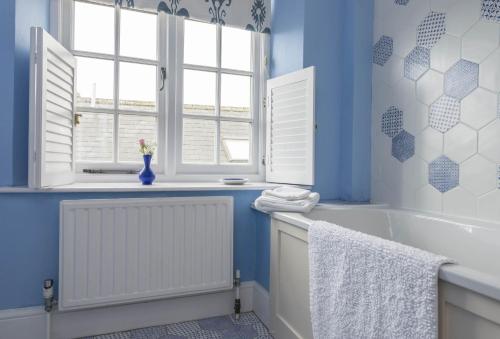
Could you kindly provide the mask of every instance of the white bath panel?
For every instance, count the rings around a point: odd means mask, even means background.
[[[198,197],[190,198],[87,200],[61,201],[60,246],[59,309],[68,310],[142,301],[229,289],[233,286],[232,264],[233,260],[233,204],[232,197]]]

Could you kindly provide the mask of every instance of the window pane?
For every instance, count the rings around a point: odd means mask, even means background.
[[[119,94],[120,98],[119,105],[121,109],[137,110],[142,111],[156,111],[156,83],[157,77],[156,73],[157,69],[156,66],[146,65],[134,63],[120,62],[120,73]]]
[[[77,57],[77,105],[79,106],[101,108],[113,108],[113,93],[114,71],[114,66],[113,61],[100,59]]]
[[[157,15],[153,14],[129,10],[121,10],[120,31],[120,53],[124,56],[156,60],[157,58]]]
[[[251,77],[225,74],[221,74],[221,116],[243,118],[250,118],[251,84]]]
[[[158,122],[156,117],[152,116],[126,115],[120,115],[119,118],[118,146],[119,150],[119,161],[126,162],[142,162],[142,155],[139,151],[139,147],[138,143],[139,139],[144,139],[147,144],[152,144],[157,145]],[[151,162],[157,163],[157,149]]]
[[[222,26],[222,49],[221,53],[222,61],[222,67],[225,68],[249,71],[251,70],[252,49],[251,44],[251,31],[227,27]]]
[[[76,161],[95,162],[111,162],[113,159],[113,135],[114,117],[112,114],[90,113],[79,113],[83,115],[80,118],[80,124],[75,128],[76,156]]]
[[[196,164],[215,164],[216,160],[216,140],[217,130],[215,121],[196,119],[183,119],[183,138],[182,153],[183,163]]]
[[[75,50],[112,54],[114,53],[114,7],[91,4],[83,2],[75,1],[74,44]]]
[[[183,112],[187,114],[210,115],[211,116],[215,115],[216,82],[216,74],[212,72],[184,70],[184,88],[183,95],[184,99],[183,103],[184,107]]]
[[[184,47],[184,63],[189,64],[209,66],[216,66],[216,58],[217,34],[216,25],[189,20],[185,20]]]
[[[248,123],[221,121],[221,125],[220,129],[221,133],[221,141],[220,160],[221,164],[248,164],[250,161],[251,129],[251,125]]]

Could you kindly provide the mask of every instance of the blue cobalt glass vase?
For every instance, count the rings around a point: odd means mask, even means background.
[[[152,155],[143,155],[144,163],[144,167],[139,174],[139,178],[141,181],[143,185],[152,185],[152,184],[156,177],[150,166],[151,164]]]

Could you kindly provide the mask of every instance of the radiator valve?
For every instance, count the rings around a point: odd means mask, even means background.
[[[241,271],[237,270],[236,271],[234,282],[234,285],[236,290],[235,292],[235,294],[236,292],[234,309],[235,313],[235,319],[239,321],[241,309],[240,292],[240,272]]]
[[[43,290],[43,294],[45,309],[46,312],[51,312],[54,304],[54,296],[53,289],[54,281],[51,279],[46,279],[45,281],[44,279]]]

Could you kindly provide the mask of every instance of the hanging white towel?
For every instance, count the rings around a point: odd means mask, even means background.
[[[283,186],[271,190],[267,190],[263,191],[262,196],[270,196],[280,198],[286,200],[302,200],[306,199],[311,195],[311,191],[295,187]]]
[[[351,338],[374,339],[438,339],[438,272],[441,265],[453,261],[448,258],[384,239],[358,232],[325,222],[317,221],[309,229],[310,302],[314,339],[342,339]]]
[[[260,210],[266,212],[276,212],[280,211],[285,212],[290,212],[307,213],[311,211],[316,205],[320,199],[320,195],[317,193],[310,193],[306,199],[302,200],[286,200],[270,196],[262,196],[256,199],[255,203],[255,207]]]

